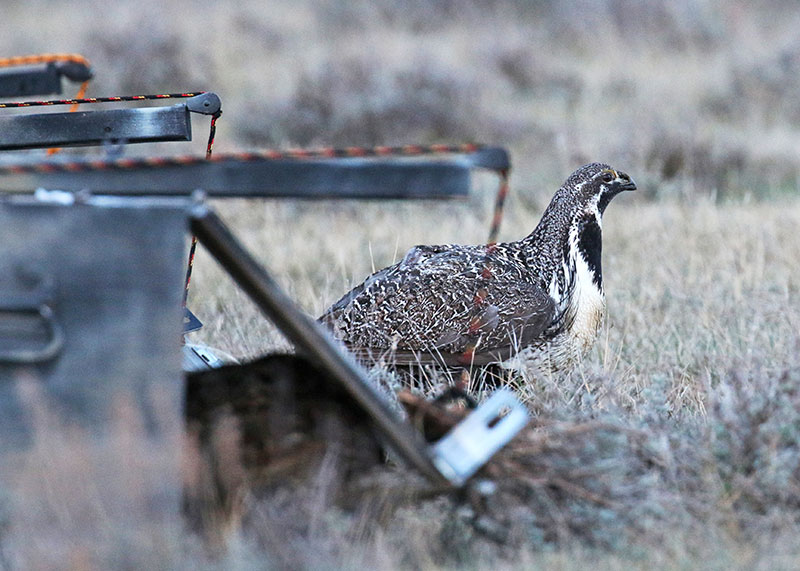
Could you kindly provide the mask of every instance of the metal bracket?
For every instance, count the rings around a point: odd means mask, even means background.
[[[202,322],[186,307],[184,307],[183,330],[184,334],[196,331],[202,328],[203,326]]]
[[[208,347],[201,345],[186,343],[182,347],[183,359],[182,367],[185,372],[211,369],[223,366],[225,362],[215,355],[213,351]]]
[[[74,61],[67,61],[63,62],[59,62],[55,64],[57,68],[63,76],[74,82],[81,82],[91,80],[94,74],[90,67],[86,64]]]
[[[504,446],[527,424],[529,417],[527,410],[516,398],[510,390],[503,388],[498,390],[487,400],[431,447],[432,459],[438,470],[455,485],[461,486],[499,450]]]
[[[213,115],[221,112],[221,100],[214,92],[207,92],[187,99],[186,102],[187,109],[191,112],[207,115]]]

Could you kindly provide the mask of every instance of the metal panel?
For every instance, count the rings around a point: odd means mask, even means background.
[[[145,537],[173,537],[180,531],[183,380],[181,369],[181,304],[186,242],[186,200],[183,205],[153,204],[154,199],[95,199],[89,204],[60,205],[36,203],[28,197],[17,197],[0,203],[0,309],[0,350],[0,452],[0,490],[9,521],[28,521],[16,510],[42,510],[37,527],[81,545],[91,545],[101,530],[114,529],[124,544]],[[14,328],[30,329],[35,335],[15,338],[17,343],[28,343],[27,358],[19,345],[10,352],[3,339],[14,338]],[[41,315],[27,310],[32,307],[49,307],[52,313]],[[48,517],[54,510],[68,514],[66,521]],[[54,490],[58,497],[55,503],[43,499]],[[60,330],[64,342],[54,344],[56,331]],[[14,321],[15,317],[29,318],[28,324]],[[47,321],[56,328],[48,331]]]
[[[390,199],[407,198],[440,198],[466,196],[469,192],[471,163],[463,158],[444,160],[337,159],[333,160],[246,160],[234,158],[209,161],[197,161],[187,164],[151,165],[140,162],[131,168],[129,160],[109,164],[101,170],[81,171],[82,166],[91,167],[91,163],[71,163],[62,170],[57,163],[52,163],[51,172],[5,173],[0,177],[0,191],[27,192],[39,187],[72,191],[89,190],[105,194],[187,195],[199,188],[214,197],[273,197]]]
[[[0,71],[0,97],[4,98],[19,97],[34,95],[60,94],[62,91],[61,74],[55,65],[51,64],[43,67],[20,69],[4,70]]]
[[[26,445],[30,436],[29,417],[18,399],[14,381],[21,376],[34,376],[65,419],[100,437],[111,421],[115,395],[130,393],[145,412],[152,406],[150,390],[168,393],[176,423],[180,417],[182,389],[180,341],[182,332],[182,312],[181,305],[187,209],[183,206],[137,206],[143,199],[114,199],[129,206],[81,204],[67,206],[18,199],[0,204],[0,339],[0,452]]]
[[[191,124],[188,110],[185,103],[168,107],[90,111],[67,113],[47,113],[0,116],[0,150],[95,145],[106,143],[137,143],[167,141],[191,141]]]

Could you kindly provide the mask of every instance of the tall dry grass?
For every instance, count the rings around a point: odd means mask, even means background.
[[[608,297],[608,317],[595,348],[575,374],[554,378],[528,378],[520,394],[539,420],[574,426],[589,422],[617,428],[573,441],[556,439],[551,455],[540,458],[547,471],[574,478],[578,467],[586,473],[588,489],[613,503],[614,509],[568,498],[527,499],[545,511],[528,515],[527,539],[518,550],[483,551],[467,516],[456,525],[447,508],[426,506],[422,511],[408,510],[389,534],[396,540],[418,533],[429,539],[414,552],[427,553],[438,562],[479,558],[521,561],[539,560],[538,548],[556,545],[575,555],[571,562],[580,567],[585,545],[605,553],[609,567],[621,564],[693,565],[709,557],[721,565],[741,563],[740,558],[767,567],[791,567],[797,562],[798,498],[800,479],[800,403],[798,396],[800,335],[798,201],[718,204],[709,199],[649,203],[624,196],[608,209],[605,221],[605,285]],[[355,208],[316,204],[271,204],[258,210],[245,203],[224,206],[229,219],[268,230],[244,233],[249,245],[310,313],[316,314],[376,267],[388,264],[414,243],[480,242],[486,229],[487,206],[477,199],[470,205],[365,205]],[[209,263],[199,267],[195,293],[199,312],[219,310],[205,333],[207,340],[243,356],[285,346],[281,339]],[[539,213],[516,203],[502,232],[511,238],[528,232]],[[542,514],[563,509],[565,523],[558,524]],[[782,549],[772,552],[770,546],[779,540]]]
[[[796,33],[800,12],[793,2],[739,2],[735,0],[545,2],[387,2],[245,1],[232,5],[208,2],[68,3],[36,0],[3,7],[9,33],[0,35],[1,55],[54,51],[81,51],[97,66],[90,95],[206,89],[220,93],[224,109],[216,145],[217,152],[259,146],[419,143],[470,139],[509,146],[516,167],[502,239],[522,237],[532,229],[554,189],[580,163],[603,159],[633,174],[641,191],[618,198],[606,213],[604,265],[609,314],[596,346],[580,369],[567,377],[530,379],[521,394],[539,420],[563,427],[559,443],[538,459],[551,474],[576,477],[591,492],[613,500],[611,508],[539,487],[523,502],[514,541],[498,549],[471,523],[469,510],[442,500],[402,510],[382,528],[361,514],[343,512],[326,503],[324,474],[315,493],[299,503],[280,497],[250,503],[250,518],[230,540],[228,551],[212,559],[185,532],[138,544],[154,556],[116,560],[116,531],[105,529],[74,565],[124,563],[243,569],[288,565],[306,568],[483,566],[544,568],[697,567],[797,568],[798,561],[800,427],[798,393],[800,315],[798,289],[800,203],[797,197],[800,45]],[[245,242],[307,311],[315,316],[373,269],[389,264],[416,243],[476,243],[485,240],[495,180],[481,173],[472,197],[461,204],[364,204],[234,201],[215,204]],[[125,480],[97,475],[68,460],[83,455],[81,438],[51,429],[29,469],[32,480],[50,473],[43,463],[51,454],[62,454],[70,468],[46,491],[31,484],[22,515],[2,523],[2,567],[69,565],[71,540],[53,522],[71,523],[70,484],[81,480],[81,495],[102,516],[104,499]],[[199,338],[245,359],[287,344],[200,250],[190,304],[206,325]],[[608,428],[571,441],[570,428],[591,422]],[[164,144],[156,152],[179,150]]]

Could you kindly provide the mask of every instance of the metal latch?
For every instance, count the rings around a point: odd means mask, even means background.
[[[0,363],[27,364],[35,364],[52,360],[60,353],[64,343],[64,333],[51,307],[53,288],[49,280],[40,277],[33,273],[20,270],[4,274],[6,279],[10,276],[15,278],[10,289],[0,282]]]
[[[457,425],[446,435],[430,447],[433,462],[439,471],[456,486],[461,486],[491,458],[494,454],[508,443],[527,423],[529,419],[528,411],[509,389],[501,388]]]

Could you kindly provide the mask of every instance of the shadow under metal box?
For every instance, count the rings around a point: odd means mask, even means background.
[[[105,437],[123,405],[134,412],[147,437],[178,442],[182,416],[183,379],[181,371],[182,294],[185,260],[188,204],[186,200],[168,199],[94,197],[82,202],[64,201],[38,200],[29,195],[0,199],[0,419],[0,454],[29,448],[37,428],[35,408],[41,405],[61,423],[75,428],[92,439]]]

